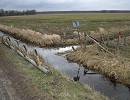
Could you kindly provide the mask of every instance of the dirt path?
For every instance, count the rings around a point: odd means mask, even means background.
[[[10,100],[6,90],[5,89],[3,85],[3,83],[0,79],[0,100]]]
[[[14,66],[6,57],[5,59],[5,54],[4,50],[0,45],[0,100],[30,100],[34,99],[34,98],[30,96],[27,89],[25,88],[27,87],[25,83],[24,85],[24,81],[26,81],[26,77],[19,73],[16,67],[18,66]]]

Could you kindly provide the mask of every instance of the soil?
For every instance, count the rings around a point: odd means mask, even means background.
[[[23,76],[23,75],[16,67],[18,66],[13,65],[13,63],[7,59],[5,57],[5,53],[4,49],[0,46],[0,100],[34,100],[35,98],[29,94],[26,84],[23,83],[26,81],[27,81],[25,76]]]

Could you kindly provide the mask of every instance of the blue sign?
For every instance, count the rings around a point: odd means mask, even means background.
[[[77,27],[81,26],[80,25],[80,22],[76,22]]]
[[[80,27],[80,22],[76,21],[78,22],[72,22],[74,28],[75,27]]]

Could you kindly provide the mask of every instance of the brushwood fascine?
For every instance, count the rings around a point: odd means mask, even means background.
[[[38,32],[28,29],[24,30],[26,29],[21,29],[13,27],[14,26],[10,26],[2,25],[0,23],[0,31],[2,31],[11,35],[15,36],[17,38],[27,41],[31,43],[40,45],[41,46],[46,46],[57,45],[61,43],[61,36],[56,34],[50,34],[52,35],[45,34],[41,34],[43,33]]]

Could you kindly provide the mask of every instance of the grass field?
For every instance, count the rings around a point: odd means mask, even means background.
[[[66,33],[70,34],[73,28],[72,26],[72,22],[75,21],[80,21],[81,25],[80,30],[83,31],[96,31],[100,29],[98,28],[102,28],[101,27],[107,30],[108,29],[115,27],[116,28],[120,28],[125,26],[123,25],[129,26],[130,24],[130,14],[112,13],[97,14],[95,13],[89,14],[89,13],[87,14],[41,14],[37,15],[23,16],[3,17],[0,17],[0,24],[9,25],[11,26],[12,25],[15,27],[26,29],[28,28],[34,30],[38,31],[43,29],[44,31],[47,30],[61,34],[65,31]]]

